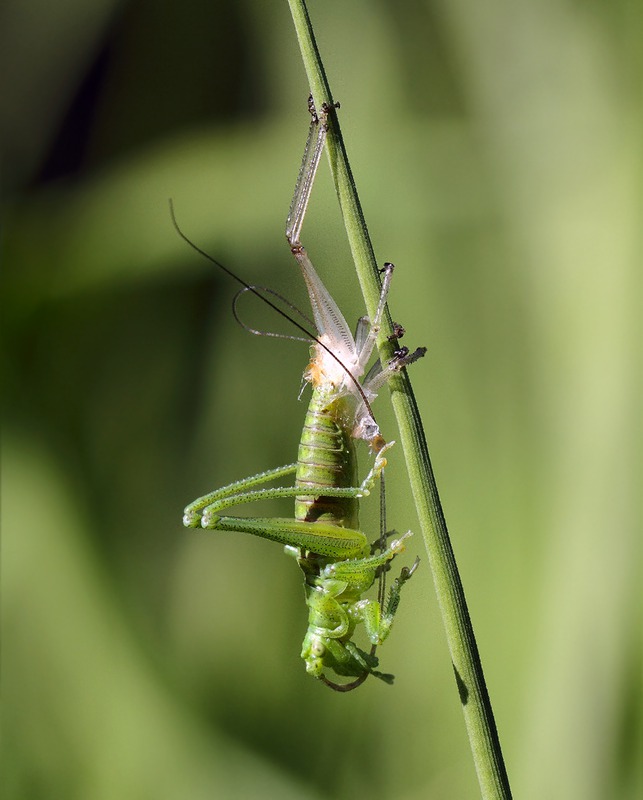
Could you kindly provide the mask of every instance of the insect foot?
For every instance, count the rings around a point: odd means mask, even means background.
[[[184,527],[191,528],[197,528],[201,527],[201,512],[191,511],[186,510],[182,520]]]

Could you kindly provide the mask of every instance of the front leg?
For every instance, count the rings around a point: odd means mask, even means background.
[[[382,609],[378,601],[366,599],[356,602],[349,611],[356,621],[363,621],[368,637],[372,644],[379,645],[383,643],[389,634],[399,605],[401,589],[404,584],[409,580],[416,570],[419,564],[419,557],[410,568],[404,567],[391,586],[384,611]]]
[[[349,559],[329,564],[322,570],[322,579],[329,579],[344,580],[349,587],[360,594],[368,590],[374,581],[378,568],[383,567],[405,549],[405,541],[414,534],[410,531],[391,541],[387,548],[380,553],[360,558]]]

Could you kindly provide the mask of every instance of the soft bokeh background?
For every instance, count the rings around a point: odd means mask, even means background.
[[[187,235],[248,279],[303,298],[282,232],[306,131],[306,85],[286,2],[170,0],[7,0],[0,11],[4,160],[3,382],[4,392],[2,549],[4,796],[8,798],[149,798],[474,798],[478,790],[421,537],[422,569],[406,589],[394,634],[381,652],[384,667],[398,675],[394,689],[372,681],[350,696],[335,695],[305,676],[298,654],[306,617],[298,570],[275,544],[242,536],[189,533],[180,527],[181,508],[198,493],[293,459],[306,404],[298,398],[306,346],[251,337],[232,322],[230,303],[236,287],[183,244],[169,223],[169,196]],[[409,344],[430,347],[413,376],[516,797],[576,800],[641,797],[640,377],[643,6],[639,3],[311,0],[311,9],[378,258],[398,264],[391,300],[392,315],[408,329]],[[311,255],[350,319],[363,312],[325,164],[303,236]],[[400,530],[416,526],[400,451],[391,453],[389,522]],[[384,392],[378,408],[386,435],[395,436]],[[373,510],[365,510],[364,529],[376,527]],[[289,514],[290,503],[261,510]]]

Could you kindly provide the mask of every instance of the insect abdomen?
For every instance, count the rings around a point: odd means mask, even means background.
[[[356,460],[352,438],[342,423],[345,415],[342,400],[335,399],[330,401],[320,391],[314,390],[306,416],[298,453],[298,466],[296,474],[296,486],[311,490],[312,496],[298,495],[295,504],[295,518],[301,521],[321,521],[343,527],[358,528],[357,501],[353,498],[342,498],[323,496],[323,487],[351,487],[356,485]]]

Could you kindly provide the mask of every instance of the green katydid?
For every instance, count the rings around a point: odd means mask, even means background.
[[[361,317],[354,338],[339,308],[319,278],[299,237],[327,133],[329,108],[324,106],[318,115],[310,100],[311,124],[286,228],[287,239],[304,277],[313,312],[316,336],[290,317],[290,321],[313,341],[312,358],[304,377],[312,386],[312,394],[305,420],[297,462],[240,480],[206,495],[187,506],[183,518],[185,527],[248,533],[283,544],[287,553],[296,559],[303,573],[309,619],[301,653],[307,672],[338,692],[354,689],[371,674],[391,684],[393,676],[379,672],[375,649],[389,634],[399,602],[401,587],[413,574],[420,560],[402,569],[385,598],[384,575],[394,557],[404,550],[410,531],[389,541],[385,531],[372,546],[358,526],[358,500],[369,494],[378,479],[384,480],[385,454],[394,442],[386,443],[373,416],[370,404],[389,377],[424,354],[424,347],[410,354],[407,348],[396,349],[395,357],[383,366],[378,359],[360,383],[373,352],[386,301],[394,265],[384,264],[380,300],[374,320]],[[230,507],[265,499],[295,497],[295,518],[234,517],[223,514]],[[366,439],[375,455],[373,466],[360,485],[356,479],[355,439]],[[354,629],[362,621],[372,648],[368,653],[353,642]],[[244,287],[240,293],[251,291],[284,316],[288,316],[258,290],[219,264]],[[294,486],[257,488],[293,474]],[[340,685],[325,676],[324,668],[354,680]],[[380,578],[378,600],[362,597]]]

